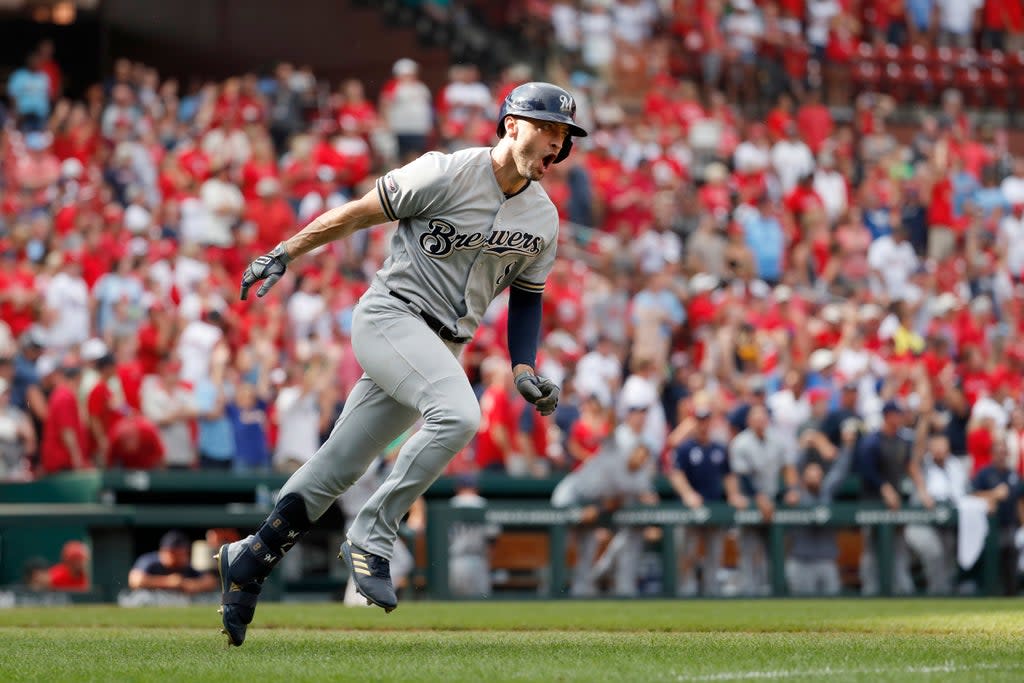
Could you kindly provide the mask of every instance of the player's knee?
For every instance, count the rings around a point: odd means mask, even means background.
[[[458,405],[452,406],[448,413],[446,422],[453,439],[464,444],[469,442],[478,431],[481,420],[481,412],[478,404],[475,400],[471,402],[463,402]]]

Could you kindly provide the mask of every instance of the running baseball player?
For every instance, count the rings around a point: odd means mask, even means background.
[[[365,373],[353,388],[327,442],[285,484],[271,514],[253,536],[221,547],[216,557],[222,585],[222,623],[231,645],[242,645],[264,581],[287,550],[294,545],[390,442],[422,417],[423,427],[404,444],[389,475],[357,514],[339,551],[364,598],[389,612],[398,605],[388,569],[400,519],[479,429],[480,407],[458,358],[462,348],[472,337],[489,303],[506,288],[510,288],[508,323],[509,351],[518,392],[544,416],[555,411],[559,387],[534,372],[541,317],[541,293],[555,257],[558,225],[557,210],[537,181],[570,153],[573,138],[588,135],[575,121],[575,103],[569,92],[548,83],[528,83],[515,88],[503,102],[497,123],[498,144],[490,148],[471,148],[451,154],[428,153],[378,179],[375,188],[362,197],[327,212],[248,266],[242,278],[241,299],[261,280],[256,296],[261,297],[282,277],[291,261],[318,247],[376,225],[398,220],[389,255],[355,310],[352,333],[353,351]]]

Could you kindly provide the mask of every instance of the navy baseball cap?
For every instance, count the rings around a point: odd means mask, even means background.
[[[180,531],[172,530],[164,534],[160,541],[159,549],[168,549],[191,548],[191,542],[186,534]]]
[[[891,413],[903,413],[904,411],[902,406],[897,402],[893,400],[888,400],[884,405],[882,410],[883,416]]]
[[[477,475],[470,472],[466,472],[457,476],[455,482],[457,488],[477,488],[479,484]]]

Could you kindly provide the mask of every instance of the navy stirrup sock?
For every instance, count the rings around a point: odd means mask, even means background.
[[[247,577],[254,581],[261,581],[269,575],[274,566],[292,546],[308,533],[312,525],[307,516],[304,500],[297,494],[291,493],[279,499],[273,511],[236,560],[238,574]]]

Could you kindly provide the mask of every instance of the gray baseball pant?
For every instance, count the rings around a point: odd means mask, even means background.
[[[475,555],[460,555],[449,557],[449,588],[452,595],[459,597],[489,597],[491,593],[491,575],[488,557]]]
[[[480,406],[458,358],[462,346],[441,340],[405,303],[373,288],[361,299],[353,314],[352,349],[364,372],[351,392],[327,441],[283,486],[280,494],[296,493],[304,499],[310,520],[317,520],[337,498],[363,474],[377,455],[422,415],[425,424],[402,446],[392,471],[357,514],[348,531],[348,539],[358,547],[390,560],[400,521],[414,502],[438,477],[455,454],[465,447],[477,432],[480,420]]]
[[[837,565],[834,560],[802,560],[794,558],[788,558],[785,563],[785,572],[790,592],[795,595],[836,595],[840,592],[841,584]]]
[[[947,595],[952,593],[957,568],[956,537],[956,530],[952,528],[939,528],[922,525],[908,525],[903,532],[907,546],[920,560],[925,577],[928,593],[934,595]]]
[[[677,535],[677,547],[682,548],[682,555],[687,565],[682,574],[680,585],[680,594],[698,594],[696,569],[699,565],[701,571],[700,588],[699,593],[704,596],[721,596],[721,584],[718,577],[722,565],[726,535],[726,530],[718,527],[679,527],[675,528]],[[699,557],[700,544],[702,540],[704,545],[704,555]]]

